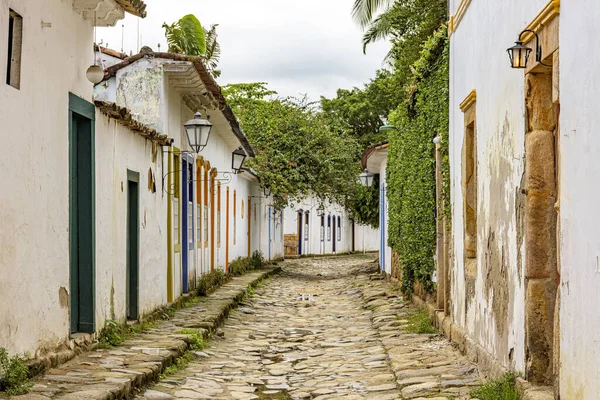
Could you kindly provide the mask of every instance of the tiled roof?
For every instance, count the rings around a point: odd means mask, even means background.
[[[117,3],[127,12],[142,18],[146,18],[146,4],[141,0],[116,0]]]
[[[188,56],[180,54],[150,51],[150,49],[145,47],[140,53],[127,58],[121,62],[105,69],[105,78],[112,76],[116,76],[117,71],[145,57],[151,57],[171,60],[192,62],[203,84],[212,95],[219,105],[219,109],[228,121],[234,134],[242,145],[248,156],[255,157],[255,154],[247,138],[243,132],[231,108],[227,103],[225,98],[222,93],[221,89],[210,74],[206,69],[200,57]]]
[[[138,133],[140,136],[164,146],[170,146],[173,142],[173,138],[168,138],[166,134],[161,134],[154,129],[147,127],[142,123],[133,119],[130,110],[124,107],[121,107],[111,102],[95,101],[95,104],[102,113],[110,118],[117,120],[122,125]]]

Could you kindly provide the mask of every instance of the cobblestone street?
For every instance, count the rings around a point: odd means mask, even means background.
[[[440,400],[469,398],[467,392],[480,380],[476,370],[447,340],[437,335],[408,333],[406,317],[415,311],[383,280],[373,278],[373,255],[348,256],[297,260],[283,262],[283,272],[259,286],[254,295],[233,312],[208,346],[183,370],[165,378],[137,398],[147,400],[170,399],[310,399],[399,399],[432,398]]]

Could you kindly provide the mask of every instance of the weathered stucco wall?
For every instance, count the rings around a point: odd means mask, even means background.
[[[139,173],[139,294],[139,313],[143,315],[166,303],[166,193],[160,189],[160,180],[156,186],[156,192],[149,190],[148,178],[150,170],[155,177],[160,176],[161,166],[160,147],[153,147],[153,143],[104,116],[98,111],[96,115],[96,259],[96,320],[99,327],[103,326],[104,320],[109,319],[124,321],[126,317],[126,286],[128,187],[128,170]],[[153,152],[157,161],[153,162]]]
[[[450,89],[450,132],[451,194],[453,207],[452,224],[454,243],[454,264],[451,268],[451,314],[454,322],[503,365],[519,372],[525,372],[525,287],[523,265],[525,259],[522,232],[523,196],[521,192],[524,169],[524,137],[525,131],[524,76],[522,71],[510,69],[506,51],[524,28],[546,4],[545,0],[523,2],[512,0],[503,3],[471,2],[458,28],[451,36]],[[475,106],[476,120],[477,200],[477,240],[476,269],[468,274],[465,268],[462,164],[465,126],[464,115],[459,106],[472,90],[476,90],[477,96]],[[455,12],[459,2],[451,2],[451,15]]]
[[[91,102],[92,86],[86,79],[85,72],[92,60],[93,29],[90,21],[85,21],[72,8],[72,2],[65,0],[53,0],[39,3],[25,0],[0,0],[0,76],[6,77],[6,62],[9,7],[23,16],[23,45],[20,90],[1,82],[0,88],[0,137],[4,144],[0,149],[0,168],[4,171],[1,180],[4,189],[0,191],[0,241],[0,345],[12,353],[29,352],[32,356],[36,349],[55,346],[69,338],[69,315],[68,300],[69,280],[69,227],[68,119],[69,91]],[[53,23],[51,27],[43,28],[40,21]]]
[[[600,152],[600,104],[597,94],[600,90],[598,39],[597,17],[600,13],[600,2],[588,1],[566,1],[561,4],[560,29],[560,134],[559,156],[560,162],[559,187],[560,191],[559,232],[560,264],[561,268],[560,287],[561,294],[560,309],[560,390],[562,399],[596,399],[600,390],[599,358],[600,350],[600,310],[598,306],[600,282],[600,214],[598,205],[600,166],[598,159]]]

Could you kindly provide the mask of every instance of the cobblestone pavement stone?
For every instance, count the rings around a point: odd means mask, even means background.
[[[245,295],[248,287],[273,273],[274,269],[262,269],[234,278],[205,297],[199,297],[188,307],[179,309],[168,321],[158,321],[142,333],[133,335],[117,347],[86,352],[63,364],[51,369],[34,380],[35,385],[30,394],[11,398],[22,400],[84,400],[106,400],[131,398],[133,392],[156,380],[165,366],[171,364],[173,359],[182,355],[188,348],[191,340],[188,334],[182,334],[182,329],[191,329],[204,335],[217,328],[227,315]]]
[[[285,261],[282,273],[258,288],[255,294],[231,314],[215,339],[184,369],[167,377],[139,396],[138,400],[199,399],[368,399],[378,400],[397,399],[468,399],[468,392],[479,380],[478,370],[445,339],[435,334],[411,334],[406,329],[406,317],[415,312],[388,283],[371,275],[373,254]]]

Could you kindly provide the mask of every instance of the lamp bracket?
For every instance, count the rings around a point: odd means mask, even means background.
[[[521,41],[521,37],[527,32],[532,33],[535,37],[535,46],[536,62],[537,62],[541,65],[549,67],[552,67],[552,65],[546,64],[542,62],[542,48],[540,44],[539,43],[539,38],[538,34],[535,31],[528,29],[522,31],[519,35],[518,40]]]

